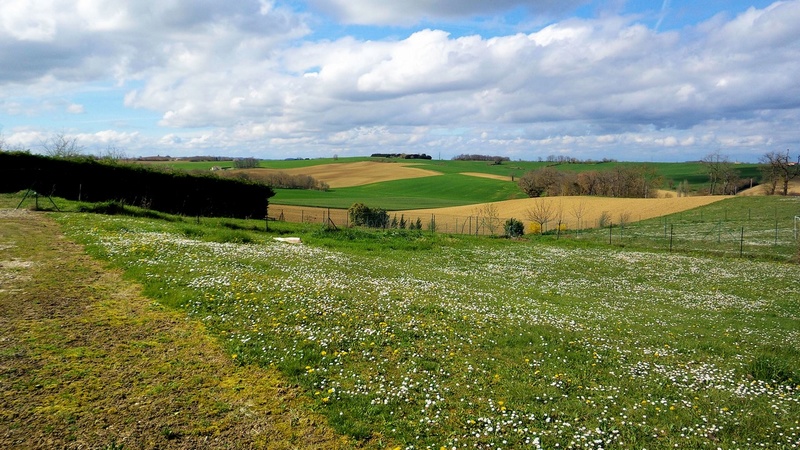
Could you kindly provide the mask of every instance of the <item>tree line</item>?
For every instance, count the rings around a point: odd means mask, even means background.
[[[123,165],[88,157],[52,158],[21,152],[0,152],[0,192],[14,192],[30,190],[49,196],[56,196],[72,200],[92,202],[116,201],[126,204],[169,213],[191,216],[209,216],[251,218],[262,218],[266,214],[269,200],[274,194],[272,188],[265,185],[220,178],[211,175],[197,176],[182,172],[155,171],[141,166]]]
[[[785,152],[771,151],[762,156],[760,161],[763,165],[762,170],[763,179],[766,193],[772,195],[779,193],[782,195],[788,195],[789,183],[796,178],[800,178],[800,154],[794,161],[790,156],[788,148]]]
[[[502,162],[506,162],[510,161],[510,158],[501,156],[495,156],[475,154],[461,154],[452,158],[452,160],[457,161],[486,161],[498,163]]]
[[[221,177],[239,179],[239,180],[255,182],[267,185],[273,188],[290,189],[298,189],[328,191],[330,188],[328,184],[309,175],[299,174],[291,174],[281,171],[275,172],[261,171],[249,173],[245,172],[217,171],[216,174]]]
[[[766,152],[759,160],[761,176],[761,185],[766,195],[788,195],[789,185],[794,178],[800,178],[800,154],[794,161],[790,155],[788,148],[785,152],[775,151]],[[705,156],[701,161],[705,168],[710,183],[709,194],[714,195],[734,195],[748,184],[745,180],[741,180],[735,166],[727,156],[715,151]]]
[[[561,171],[551,167],[545,167],[528,172],[519,179],[518,183],[521,189],[530,197],[553,196],[590,195],[599,196],[635,198],[655,197],[656,190],[662,183],[662,179],[653,168],[642,166],[629,167],[623,166],[618,166],[610,169],[577,172]]]

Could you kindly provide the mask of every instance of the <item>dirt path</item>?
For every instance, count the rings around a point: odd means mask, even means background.
[[[310,411],[296,389],[286,386],[277,372],[239,365],[206,333],[202,325],[141,296],[139,287],[122,279],[120,273],[108,269],[84,254],[81,248],[63,237],[57,224],[40,213],[0,211],[0,448],[71,448],[178,449],[201,448],[350,448],[350,443],[330,430],[323,419]]]

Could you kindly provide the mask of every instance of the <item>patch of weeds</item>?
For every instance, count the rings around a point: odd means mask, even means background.
[[[110,443],[103,447],[103,450],[121,450],[125,449],[123,444],[119,444],[115,441],[113,439]]]
[[[393,250],[407,250],[412,251],[429,250],[435,247],[440,238],[440,236],[418,230],[345,228],[336,229],[321,227],[311,234],[314,242],[331,248],[341,247],[371,251],[377,251],[386,249]]]
[[[791,366],[787,360],[777,355],[771,354],[761,354],[754,359],[748,366],[748,372],[753,378],[770,383],[785,383],[792,384],[800,382],[800,376]]]
[[[240,244],[253,243],[254,240],[250,234],[246,232],[238,230],[218,230],[209,236],[213,241],[223,243],[231,243]]]
[[[160,433],[165,439],[170,440],[175,440],[180,438],[181,437],[181,433],[177,431],[174,430],[168,426],[166,426],[162,428]]]
[[[188,238],[193,239],[197,239],[201,238],[205,235],[205,231],[202,228],[193,226],[187,226],[182,229],[183,235]]]
[[[126,207],[124,203],[114,200],[102,202],[92,204],[80,205],[78,208],[78,212],[86,212],[91,213],[111,215],[126,214]]]

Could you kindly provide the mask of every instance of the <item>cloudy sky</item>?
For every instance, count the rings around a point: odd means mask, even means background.
[[[797,155],[800,138],[800,0],[777,2],[726,0],[400,0],[0,0],[0,132],[5,148],[25,148],[42,153],[42,143],[57,134],[75,137],[87,153],[101,153],[112,147],[131,155],[224,155],[266,158],[352,156],[383,152],[425,153],[444,160],[466,152],[532,160],[550,155],[644,161],[685,161],[718,151],[734,160],[755,161],[767,151],[789,149]]]

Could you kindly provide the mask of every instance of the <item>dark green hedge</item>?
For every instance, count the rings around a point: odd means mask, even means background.
[[[210,176],[199,176],[178,172],[171,173],[155,171],[142,167],[106,163],[88,158],[77,160],[58,159],[18,152],[0,152],[0,192],[15,192],[32,189],[44,195],[51,195],[72,200],[95,202],[114,200],[133,205],[173,214],[247,218],[265,218],[268,200],[275,193],[269,186]]]

